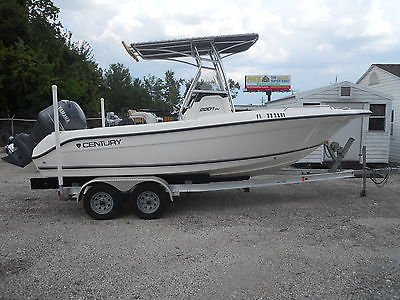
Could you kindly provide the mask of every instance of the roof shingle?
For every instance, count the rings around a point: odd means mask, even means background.
[[[373,64],[373,66],[376,66],[399,77],[400,77],[400,64]]]

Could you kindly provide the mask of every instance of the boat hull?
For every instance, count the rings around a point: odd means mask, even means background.
[[[220,122],[213,120],[180,121],[167,123],[92,129],[61,133],[61,151],[63,176],[70,177],[113,176],[122,176],[206,174],[213,177],[248,176],[269,173],[298,161],[309,154],[354,118],[366,115],[366,111],[333,113],[300,115],[278,112],[269,117],[270,111],[260,112],[234,113],[231,119]],[[34,150],[33,161],[43,177],[57,177],[57,162],[54,147],[54,133],[45,138]]]

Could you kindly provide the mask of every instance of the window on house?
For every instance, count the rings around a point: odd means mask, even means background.
[[[351,87],[341,87],[340,94],[340,96],[344,96],[347,97],[351,95]]]
[[[369,131],[385,131],[385,117],[386,105],[384,104],[370,104],[370,110],[372,113],[369,118]]]

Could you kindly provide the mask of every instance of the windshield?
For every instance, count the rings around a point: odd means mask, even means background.
[[[223,91],[223,85],[219,84],[217,74],[215,70],[202,70],[202,73],[195,87],[195,90],[212,91]]]

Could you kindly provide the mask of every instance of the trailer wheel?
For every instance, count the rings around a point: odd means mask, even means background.
[[[112,219],[116,217],[120,211],[121,202],[120,200],[120,193],[113,188],[107,185],[99,185],[90,187],[84,196],[83,200],[83,204],[84,208],[88,215],[97,220],[103,220]]]
[[[133,204],[133,208],[135,213],[139,218],[146,219],[155,219],[160,217],[165,210],[167,206],[169,199],[167,192],[160,185],[156,183],[143,183],[136,188],[131,195],[131,197]]]

